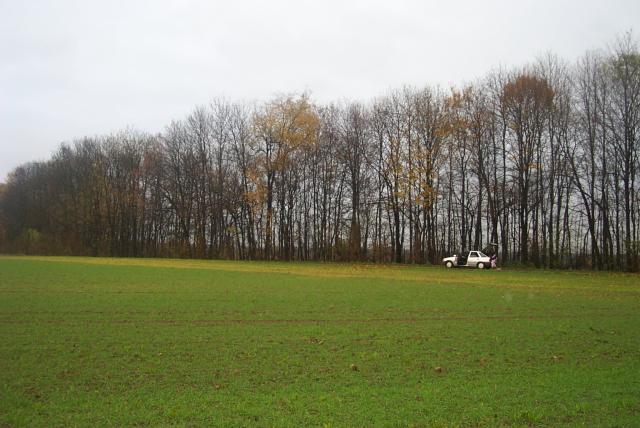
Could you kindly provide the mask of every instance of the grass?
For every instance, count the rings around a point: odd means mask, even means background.
[[[620,273],[448,270],[442,268],[333,264],[36,257],[0,257],[0,426],[306,426],[640,426],[640,276]]]

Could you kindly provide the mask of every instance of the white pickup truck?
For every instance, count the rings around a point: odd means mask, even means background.
[[[459,267],[470,267],[474,268],[483,269],[491,268],[491,258],[480,251],[470,251],[467,256],[461,255],[462,256],[455,255],[451,257],[444,258],[442,261],[444,265],[448,268]]]

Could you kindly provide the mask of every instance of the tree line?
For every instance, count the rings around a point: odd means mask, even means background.
[[[625,35],[606,51],[589,52],[571,65],[551,53],[524,67],[492,71],[476,82],[448,89],[403,87],[367,102],[314,103],[308,94],[289,95],[254,104],[217,100],[168,125],[158,136],[130,129],[110,135],[84,138],[61,146],[48,160],[18,166],[0,186],[0,247],[4,252],[106,256],[365,261],[407,263],[438,263],[444,255],[497,243],[500,262],[545,267],[584,267],[638,271],[640,232],[638,167],[640,146],[640,55],[632,36]]]

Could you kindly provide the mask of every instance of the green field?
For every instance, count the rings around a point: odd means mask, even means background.
[[[435,267],[120,259],[0,257],[0,426],[308,426],[640,426],[640,276],[619,273],[451,270]]]

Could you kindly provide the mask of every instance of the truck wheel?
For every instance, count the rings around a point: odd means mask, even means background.
[[[482,262],[481,262],[477,264],[477,268],[479,269],[483,269],[485,268],[485,264]]]
[[[447,261],[445,265],[447,268],[451,268],[453,267],[453,263],[451,261]]]

